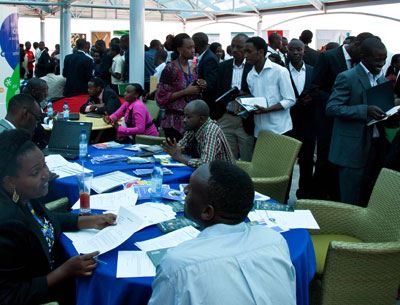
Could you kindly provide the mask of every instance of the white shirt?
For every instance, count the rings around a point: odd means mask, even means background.
[[[56,75],[53,73],[48,73],[46,76],[39,78],[47,82],[48,88],[48,94],[47,99],[49,99],[57,97],[62,97],[63,95],[64,87],[67,79],[60,75]]]
[[[121,79],[118,80],[118,79],[113,76],[111,76],[111,81],[113,85],[122,84],[123,82],[123,78],[122,80],[124,65],[124,61],[123,57],[119,54],[117,54],[117,55],[113,57],[112,64],[112,72],[115,73],[120,73],[121,75]]]
[[[279,50],[275,50],[268,45],[267,53],[266,55],[266,59],[271,53],[276,54],[278,54],[280,57],[283,63],[285,63],[286,59],[283,53],[282,54]]]
[[[34,53],[35,59],[37,63],[37,59],[38,60],[40,56],[42,51],[38,48],[37,48]]]
[[[200,62],[205,53],[208,49],[208,48],[200,54],[197,59],[197,63],[201,63]]]
[[[162,63],[158,66],[155,68],[155,72],[153,76],[155,76],[159,79],[157,80],[160,81],[160,77],[166,65],[166,62],[165,62],[163,63]]]
[[[296,304],[296,274],[290,258],[287,244],[284,238],[277,232],[262,226],[253,226],[249,227],[243,223],[234,225],[217,224],[207,228],[194,239],[184,242],[168,251],[157,268],[157,273],[153,283],[153,293],[148,305],[162,304],[167,305],[223,304],[236,305],[246,305],[250,304],[265,305],[281,304],[290,305]]]
[[[304,62],[303,63],[303,64],[299,72],[293,66],[290,62],[289,65],[289,70],[296,88],[299,95],[303,92],[305,84],[306,76],[306,68]]]
[[[284,109],[282,110],[258,115],[254,115],[255,128],[254,135],[257,138],[260,131],[268,131],[279,134],[283,134],[292,129],[292,122],[289,108],[295,104],[295,97],[290,78],[289,71],[281,66],[271,62],[269,59],[266,59],[263,69],[259,75],[256,71],[254,66],[247,76],[247,82],[251,94],[255,97],[266,97],[267,108],[280,103]]]
[[[242,79],[244,70],[245,62],[245,58],[242,63],[239,67],[235,64],[235,58],[233,61],[233,66],[232,79],[231,88],[235,87],[236,86],[240,91],[241,89]]]
[[[346,62],[347,68],[348,70],[352,68],[352,59],[350,55],[348,53],[345,47],[348,45],[344,45],[342,46],[344,55]]]
[[[10,125],[12,129],[16,129],[15,125],[8,120],[4,118],[4,122],[5,121]]]

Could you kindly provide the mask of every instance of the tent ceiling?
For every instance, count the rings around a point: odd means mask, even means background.
[[[290,10],[307,10],[323,12],[333,8],[349,7],[371,5],[394,3],[399,1],[383,0],[379,1],[375,0],[365,0],[361,1],[351,0],[145,0],[146,13],[145,16],[146,20],[167,21],[186,21],[202,19],[210,19],[214,20],[222,16],[247,15],[251,15],[260,16],[272,12],[278,12]],[[34,16],[49,17],[58,15],[60,8],[59,3],[71,5],[72,18],[124,19],[129,19],[129,0],[16,0],[12,1],[0,0],[0,4],[8,2],[7,5],[19,5],[19,16]]]

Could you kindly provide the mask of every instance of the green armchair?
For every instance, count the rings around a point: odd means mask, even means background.
[[[286,197],[295,161],[300,150],[302,143],[294,138],[263,131],[259,133],[251,162],[239,161],[236,162],[238,166],[247,172],[252,179],[256,191],[269,196],[275,200],[282,203],[286,202]]]
[[[46,208],[51,211],[56,212],[69,212],[69,201],[67,197],[64,197],[57,200],[51,202],[45,203]]]
[[[313,241],[317,263],[317,273],[310,287],[310,304],[344,304],[394,304],[400,282],[400,173],[383,168],[374,187],[367,209],[343,203],[313,200],[300,200],[295,202],[295,209],[310,209],[321,228],[320,230],[309,230]]]

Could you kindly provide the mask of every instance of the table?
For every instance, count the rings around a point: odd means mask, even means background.
[[[71,112],[77,113],[80,112],[80,107],[86,102],[88,98],[88,94],[82,94],[84,95],[79,95],[70,97],[66,97],[59,100],[53,102],[53,110],[55,110],[58,112],[62,112],[63,110],[63,106],[65,101],[67,101],[69,107]],[[124,102],[124,98],[123,97],[119,97],[122,104]]]
[[[151,285],[153,281],[153,277],[130,278],[116,278],[116,274],[118,251],[127,250],[139,250],[134,244],[135,242],[142,241],[157,237],[162,235],[161,231],[154,225],[133,234],[128,240],[115,249],[101,255],[101,259],[107,263],[107,266],[99,263],[91,278],[77,278],[77,305],[95,304],[100,305],[116,305],[120,304],[143,305],[148,303],[152,292]],[[296,270],[296,289],[297,305],[308,305],[308,286],[314,275],[316,270],[316,265],[314,249],[309,233],[306,229],[296,229],[281,233],[288,243],[292,263]],[[61,241],[66,251],[68,256],[75,256],[77,253],[70,240],[62,234]],[[177,185],[171,185],[171,188],[177,188]]]
[[[49,192],[45,200],[47,202],[55,200],[64,197],[68,197],[70,205],[73,205],[79,198],[79,194],[75,175],[52,181],[49,186]],[[121,162],[105,164],[92,164],[89,160],[85,162],[85,168],[92,170],[95,177],[96,176],[116,171],[121,171],[131,175],[133,175],[132,171],[139,168],[150,168],[154,167],[154,164],[128,164],[125,162]],[[181,166],[177,167],[168,167],[173,171],[174,175],[164,175],[163,182],[167,184],[176,183],[187,183],[193,171],[193,169],[187,166]],[[133,157],[135,152],[121,149],[123,148],[101,149],[97,149],[92,146],[88,146],[88,160],[92,157],[99,156],[106,154],[121,154]],[[93,190],[91,194],[94,194]]]

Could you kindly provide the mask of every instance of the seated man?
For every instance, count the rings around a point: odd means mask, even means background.
[[[39,78],[47,82],[48,88],[48,94],[47,99],[54,99],[58,98],[63,97],[64,85],[65,87],[66,80],[63,76],[55,74],[57,66],[58,65],[54,62],[50,62],[47,67],[47,75],[43,77]]]
[[[243,221],[253,206],[254,190],[251,178],[241,169],[226,162],[216,160],[197,169],[191,176],[189,185],[185,189],[186,198],[185,207],[185,216],[198,223],[204,230],[194,239],[182,243],[168,251],[157,268],[157,272],[153,284],[153,293],[148,305],[161,304],[165,305],[194,304],[283,304],[287,305],[296,304],[296,274],[290,258],[288,246],[284,238],[278,233],[263,226],[247,226]]]
[[[216,122],[209,118],[210,112],[208,105],[203,100],[193,100],[184,108],[184,127],[186,131],[183,138],[177,144],[175,138],[173,143],[169,138],[163,143],[164,151],[167,153],[175,160],[191,167],[196,168],[205,163],[208,163],[216,159],[224,160],[230,163],[234,164],[235,160],[225,136],[223,132]],[[183,154],[191,155],[192,159],[185,156]]]
[[[105,86],[104,82],[101,78],[97,77],[93,77],[88,84],[88,92],[89,96],[87,102],[80,107],[80,113],[84,114],[86,113],[93,112],[104,115],[106,111],[109,116],[121,107],[121,102],[117,94],[110,88]]]

